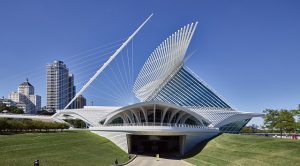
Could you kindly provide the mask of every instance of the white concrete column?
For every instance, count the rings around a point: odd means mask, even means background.
[[[161,118],[161,126],[163,124],[164,120],[164,118],[169,108],[168,106],[167,109],[166,107],[163,111],[163,114]]]

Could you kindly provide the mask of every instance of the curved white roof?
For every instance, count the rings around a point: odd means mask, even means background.
[[[246,119],[249,119],[255,117],[263,117],[264,114],[260,113],[243,112],[237,111],[231,108],[220,108],[202,107],[189,107],[189,111],[190,110],[198,114],[207,119],[211,122],[212,126],[216,127],[220,127],[230,123]]]
[[[155,49],[147,60],[139,73],[134,85],[133,90],[137,98],[143,101],[147,100],[155,90],[157,90],[162,83],[172,74],[172,72],[182,65],[183,59],[192,37],[197,26],[198,22],[194,23],[196,24],[192,23],[187,25],[182,28],[174,33],[170,36]]]
[[[203,124],[203,120],[207,123],[211,123],[210,122],[199,114],[192,111],[185,107],[178,106],[173,104],[166,103],[158,101],[149,101],[147,102],[143,102],[130,105],[121,108],[115,111],[110,113],[105,119],[104,125],[107,125],[112,120],[119,115],[125,114],[129,119],[132,119],[130,123],[132,123],[137,120],[138,121],[134,123],[141,123],[141,118],[137,112],[139,111],[139,110],[143,112],[145,116],[145,119],[148,123],[147,117],[148,115],[146,110],[150,108],[150,110],[155,110],[159,108],[159,109],[163,110],[163,115],[160,123],[163,123],[164,115],[165,115],[167,111],[169,111],[173,113],[173,115],[180,112],[184,115],[188,115],[186,119],[189,117],[193,117]],[[133,117],[134,115],[136,118],[135,120]],[[124,112],[130,112],[126,115],[127,113]],[[176,119],[179,120],[180,118]]]

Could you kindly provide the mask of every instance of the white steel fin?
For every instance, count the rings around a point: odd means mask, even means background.
[[[151,95],[158,89],[169,76],[172,73],[179,67],[182,65],[185,54],[192,37],[197,25],[197,21],[195,24],[193,23],[187,25],[181,28],[171,35],[165,40],[153,51],[148,59],[147,59],[136,80],[133,87],[133,91],[138,99],[142,101],[148,100]]]

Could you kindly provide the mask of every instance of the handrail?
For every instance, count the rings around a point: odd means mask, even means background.
[[[198,125],[185,124],[171,123],[164,123],[156,122],[158,123],[150,122],[146,123],[146,122],[144,123],[121,123],[111,124],[103,125],[103,127],[121,126],[162,126],[177,127],[194,128],[210,129],[211,127],[204,126]]]

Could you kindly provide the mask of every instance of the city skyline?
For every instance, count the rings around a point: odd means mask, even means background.
[[[13,4],[8,2],[3,4],[7,9],[0,10],[6,22],[0,33],[3,37],[0,41],[0,57],[6,61],[11,61],[16,57],[29,64],[16,63],[17,69],[9,70],[9,66],[1,61],[4,77],[9,77],[22,73],[22,77],[15,79],[8,78],[0,82],[0,95],[5,96],[22,80],[28,77],[36,85],[36,89],[43,99],[43,105],[45,105],[45,74],[30,72],[37,69],[44,70],[45,64],[57,59],[63,61],[79,52],[126,37],[133,30],[137,23],[153,12],[154,16],[150,22],[136,38],[134,42],[135,74],[141,67],[146,58],[161,40],[168,36],[169,32],[187,23],[194,21],[199,21],[199,29],[188,53],[196,51],[186,63],[232,105],[242,111],[259,112],[267,108],[296,108],[299,103],[298,69],[296,68],[299,57],[299,27],[297,20],[300,14],[296,5],[275,1],[271,3],[256,1],[249,3],[235,1],[234,5],[222,3],[216,4],[205,1],[184,5],[190,10],[180,13],[175,13],[182,5],[179,1],[171,10],[166,10],[170,1],[162,3],[156,10],[151,3],[137,3],[147,10],[136,9],[134,13],[131,1],[128,5],[117,6],[117,11],[98,10],[95,7],[112,6],[116,1],[110,2],[80,5],[80,3],[74,3],[65,11],[54,2],[46,2],[42,4],[30,2],[28,8],[20,8],[19,14],[30,9],[30,5],[36,6],[34,10],[22,16],[12,14]],[[33,38],[30,43],[34,45],[38,44],[43,38],[48,39],[47,44],[41,44],[36,48],[31,48],[22,42],[29,37],[30,34]],[[15,30],[21,39],[20,43],[8,37]],[[74,75],[81,70],[72,67],[72,62],[65,61]],[[23,18],[30,22],[23,29],[11,29],[19,25],[24,25]],[[78,13],[74,12],[83,8],[90,8],[92,12]],[[38,23],[39,31],[35,32],[30,29]],[[60,18],[54,14],[54,8],[58,8]],[[85,96],[96,104],[98,101],[89,96]],[[85,82],[84,76],[78,74],[78,78]],[[78,17],[84,18],[81,23],[76,21]],[[64,28],[56,29],[56,23]],[[24,54],[12,48],[18,47]],[[118,31],[117,27],[122,27],[123,31]],[[153,31],[158,37],[152,37]],[[92,70],[86,74],[91,74],[96,70]],[[99,63],[91,69],[99,67]],[[67,5],[66,1],[60,5]],[[33,63],[29,59],[36,59]],[[45,10],[40,12],[39,7]],[[100,81],[106,81],[100,77]],[[124,15],[118,13],[123,11]],[[180,18],[179,21],[173,18]],[[69,25],[64,24],[65,20]]]

